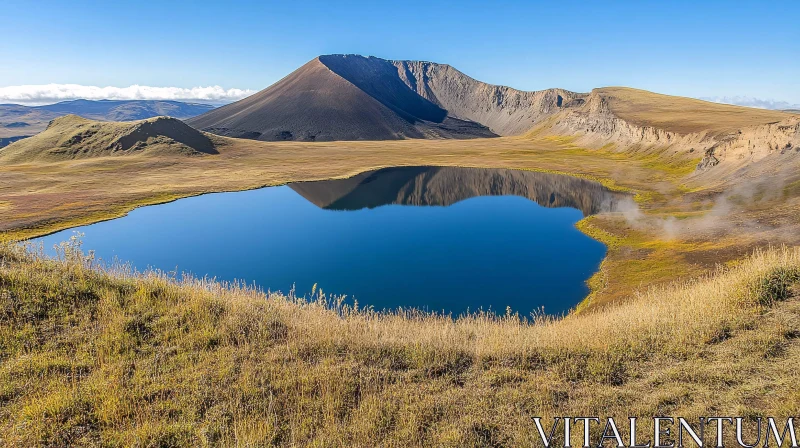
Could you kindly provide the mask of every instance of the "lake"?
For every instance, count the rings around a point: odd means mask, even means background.
[[[57,233],[38,239],[47,250],[79,231],[83,233],[83,250],[95,250],[96,256],[109,262],[115,258],[141,269],[150,268],[253,283],[266,290],[287,292],[294,287],[298,296],[310,293],[314,283],[328,294],[342,295],[379,310],[406,307],[456,314],[481,309],[504,313],[507,307],[524,315],[543,307],[546,314],[563,314],[582,300],[588,292],[585,282],[598,268],[607,248],[575,229],[574,224],[587,215],[615,210],[628,196],[608,190],[596,182],[554,174],[512,170],[438,167],[401,167],[363,173],[349,179],[299,183],[242,192],[208,194],[135,210],[123,217]]]

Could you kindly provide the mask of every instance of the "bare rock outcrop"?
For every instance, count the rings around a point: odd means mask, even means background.
[[[725,105],[622,88],[594,89],[580,107],[568,108],[552,117],[540,127],[534,129],[530,134],[566,135],[574,137],[575,143],[583,147],[596,148],[611,144],[619,151],[651,151],[660,153],[689,154],[703,155],[697,166],[699,172],[706,172],[719,165],[738,165],[756,162],[772,154],[780,152],[784,153],[798,147],[800,117],[781,112]]]
[[[411,89],[419,95],[446,110],[449,116],[481,123],[497,134],[503,136],[519,135],[526,132],[543,119],[568,107],[580,105],[587,95],[560,89],[550,89],[538,91],[523,91],[504,86],[492,85],[478,81],[462,73],[449,65],[418,61],[390,61],[396,68],[400,79]]]

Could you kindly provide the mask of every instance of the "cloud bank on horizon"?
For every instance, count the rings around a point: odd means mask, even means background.
[[[771,99],[762,99],[745,96],[726,97],[700,97],[699,99],[712,102],[744,106],[757,108],[778,110],[795,109],[800,109],[800,104],[793,104],[783,101],[779,101]]]
[[[127,87],[103,87],[74,84],[48,84],[44,85],[27,85],[0,87],[0,103],[13,103],[29,105],[38,105],[78,99],[97,100],[167,100],[199,102],[225,103],[235,101],[255,93],[255,91],[247,89],[225,89],[219,86],[195,87],[191,88],[169,87],[158,87],[135,85]]]

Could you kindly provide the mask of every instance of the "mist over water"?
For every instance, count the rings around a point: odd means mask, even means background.
[[[610,191],[595,182],[560,175],[512,170],[422,167],[406,167],[367,172],[349,179],[299,183],[244,192],[211,194],[134,210],[128,216],[75,229],[85,234],[83,248],[108,261],[117,258],[140,269],[154,268],[228,280],[242,280],[267,290],[287,292],[294,287],[298,296],[310,293],[314,283],[328,294],[344,294],[361,305],[379,309],[414,308],[455,314],[482,309],[504,313],[507,307],[524,315],[542,308],[549,314],[560,314],[575,306],[589,292],[585,282],[598,268],[606,247],[576,230],[573,223],[590,214],[617,210],[628,201],[627,196]],[[48,249],[73,235],[72,229],[38,239]]]

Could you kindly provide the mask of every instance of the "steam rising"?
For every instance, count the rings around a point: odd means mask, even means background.
[[[770,238],[792,240],[794,235],[784,235],[784,229],[752,216],[747,210],[782,199],[783,180],[779,178],[748,182],[735,186],[711,199],[707,200],[704,214],[677,220],[674,216],[664,217],[647,215],[631,197],[624,198],[615,203],[608,211],[619,213],[625,218],[628,225],[634,229],[659,233],[663,239],[669,240],[677,238],[691,238],[703,236],[725,235],[735,230],[752,236],[762,232],[770,232]]]

